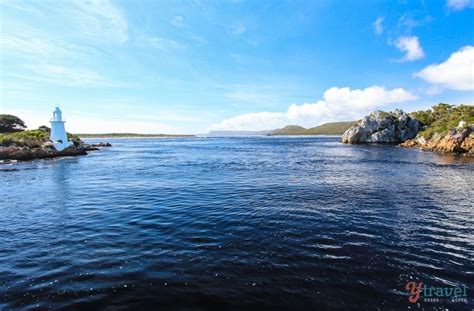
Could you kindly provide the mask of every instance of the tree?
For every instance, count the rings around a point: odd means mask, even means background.
[[[44,125],[43,125],[39,127],[38,126],[38,130],[44,132],[50,133],[51,129],[48,127]]]
[[[436,105],[432,107],[434,108],[433,109],[434,113],[440,115],[444,115],[449,113],[453,110],[452,109],[454,106],[448,104],[442,103],[440,103]]]
[[[23,131],[25,130],[26,126],[23,120],[15,116],[6,114],[0,114],[0,133],[7,133]]]

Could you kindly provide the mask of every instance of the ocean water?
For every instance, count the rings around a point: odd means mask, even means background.
[[[451,310],[472,310],[474,294],[474,163],[468,159],[388,146],[353,146],[340,144],[337,137],[245,137],[237,138],[150,139],[109,139],[114,146],[83,157],[64,158],[0,166],[0,310],[51,309],[150,309],[159,310],[326,309],[355,310],[426,309],[447,307]],[[405,285],[411,281],[420,281],[427,285],[440,287],[467,286],[468,303],[446,301],[409,303]]]

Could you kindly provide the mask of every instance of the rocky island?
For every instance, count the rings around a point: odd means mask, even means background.
[[[441,103],[427,110],[410,113],[406,113],[401,110],[396,110],[392,112],[374,111],[346,131],[342,137],[342,142],[352,144],[374,143],[381,144],[396,144],[402,147],[416,147],[425,150],[446,153],[474,156],[474,106],[465,105],[455,106]]]
[[[37,129],[33,130],[26,130],[26,125],[20,118],[10,115],[0,115],[0,163],[6,163],[13,161],[25,161],[37,159],[56,158],[54,157],[87,155],[87,151],[99,150],[99,147],[108,147],[112,145],[108,143],[86,144],[76,135],[67,132],[67,140],[73,143],[65,149],[59,150],[55,146],[54,142],[50,140],[51,128],[45,126],[41,126]]]

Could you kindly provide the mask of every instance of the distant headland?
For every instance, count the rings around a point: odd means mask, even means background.
[[[208,136],[223,136],[227,137],[236,136],[257,136],[261,135],[274,136],[282,136],[325,135],[341,135],[358,121],[349,121],[347,122],[334,122],[326,123],[313,127],[309,128],[305,128],[301,126],[297,125],[289,125],[279,129],[258,131],[210,131]]]
[[[358,121],[348,121],[346,122],[333,122],[321,124],[321,125],[309,128],[305,128],[297,125],[289,125],[283,128],[274,130],[269,133],[269,135],[341,135]]]

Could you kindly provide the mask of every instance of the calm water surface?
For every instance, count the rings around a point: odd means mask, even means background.
[[[282,309],[424,309],[431,310],[445,306],[452,310],[472,310],[474,294],[474,164],[466,159],[386,146],[351,146],[340,144],[337,137],[259,137],[255,138],[136,139],[110,140],[115,146],[86,156],[0,166],[0,309],[145,309],[234,309],[253,308]],[[407,282],[416,280],[432,286],[453,286],[463,284],[468,287],[469,303],[408,303],[405,288]]]

